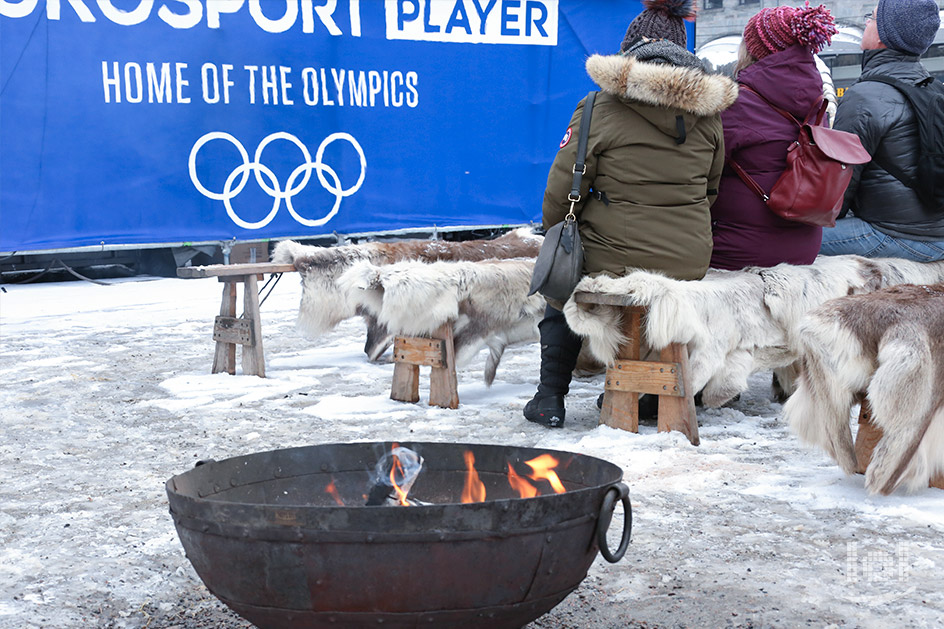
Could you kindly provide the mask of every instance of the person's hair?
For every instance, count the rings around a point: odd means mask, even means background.
[[[739,48],[737,62],[734,71],[734,79],[736,80],[740,72],[757,61],[758,60],[748,52],[746,44],[742,38]]]

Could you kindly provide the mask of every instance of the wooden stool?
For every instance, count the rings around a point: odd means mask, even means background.
[[[446,408],[457,409],[459,404],[452,322],[448,322],[440,327],[428,337],[410,337],[396,336],[394,342],[394,358],[395,364],[390,397],[395,400],[414,403],[419,401],[418,383],[420,366],[431,366],[429,404]]]
[[[258,279],[265,273],[295,272],[294,265],[259,263],[250,264],[214,265],[178,268],[177,275],[182,278],[194,278],[217,277],[224,285],[220,315],[216,317],[212,336],[216,345],[211,374],[225,372],[235,376],[236,370],[236,345],[242,345],[242,374],[266,377],[258,294]],[[237,318],[237,286],[240,282],[244,286],[243,313]]]
[[[640,354],[643,343],[643,317],[647,315],[646,307],[630,305],[631,298],[625,295],[579,292],[574,296],[577,303],[619,306],[622,310],[622,332],[627,340],[617,351],[617,362],[606,371],[605,395],[599,423],[633,432],[638,432],[639,411],[638,402],[640,392],[658,396],[658,415],[657,428],[660,433],[675,430],[683,433],[693,445],[699,445],[699,440],[687,346],[680,344],[672,344],[660,351],[660,362],[641,360]]]
[[[854,445],[857,465],[856,472],[860,474],[865,473],[871,460],[872,452],[883,434],[882,429],[873,424],[871,408],[865,395],[861,394],[861,406],[858,420],[859,426]],[[944,474],[940,474],[930,479],[929,486],[935,488],[944,489]]]

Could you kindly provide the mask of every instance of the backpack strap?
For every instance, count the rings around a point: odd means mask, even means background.
[[[727,162],[746,185],[766,203],[769,199],[769,196],[757,182],[732,158]]]
[[[913,84],[909,84],[899,80],[887,76],[878,75],[860,78],[860,81],[868,81],[882,83],[891,86],[901,93],[905,100],[912,109],[916,116],[919,115],[906,90],[911,85],[918,87],[926,86],[934,82],[934,77],[930,76],[919,81]],[[898,165],[891,163],[887,163],[883,160],[878,159],[874,159],[874,161],[901,183],[910,189],[915,189],[918,184],[917,178],[913,177],[908,177],[904,171]]]

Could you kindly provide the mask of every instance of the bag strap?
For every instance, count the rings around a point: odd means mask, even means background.
[[[586,171],[586,153],[593,107],[597,91],[591,91],[585,101],[580,124],[576,158],[573,170],[573,184],[568,199],[571,203],[569,211],[564,220],[576,220],[574,212],[575,204],[581,200],[580,190],[582,178]]]
[[[815,116],[815,126],[821,126],[828,104],[824,98],[819,105],[815,105],[802,123],[789,112],[773,104],[757,91],[745,84],[739,82],[739,87],[755,95],[782,116],[795,124],[802,129],[805,125],[809,124],[810,118]],[[731,167],[747,186],[759,196],[765,203],[769,200],[769,196],[755,180],[732,158],[728,162]]]
[[[729,161],[730,166],[746,185],[760,197],[765,203],[769,200],[769,196],[753,178],[732,158]]]

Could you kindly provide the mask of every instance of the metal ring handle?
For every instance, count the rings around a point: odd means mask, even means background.
[[[624,556],[630,540],[632,527],[632,512],[628,487],[622,483],[617,483],[610,487],[605,495],[597,523],[596,538],[601,555],[610,563],[616,563]],[[615,553],[611,553],[608,547],[606,536],[614,512],[617,498],[622,501],[624,509],[624,523],[621,541],[619,546]]]

